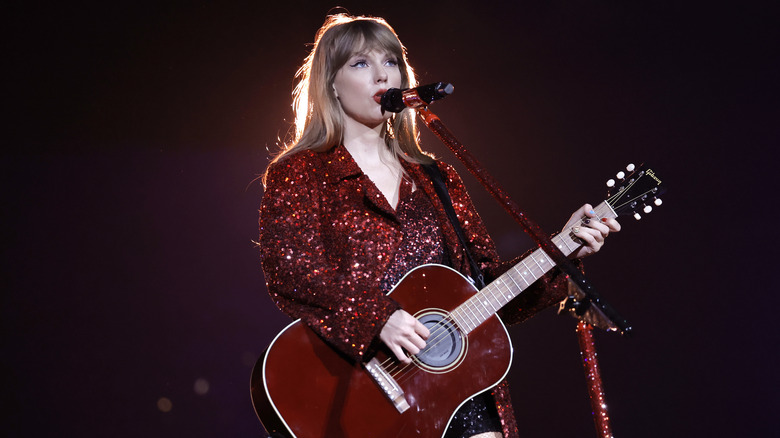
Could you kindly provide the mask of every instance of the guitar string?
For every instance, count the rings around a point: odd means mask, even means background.
[[[399,362],[393,358],[390,358],[390,362],[394,362],[395,367],[387,371],[400,383],[401,383],[412,377],[422,369],[413,361],[409,364],[404,364],[403,362]],[[429,350],[449,338],[454,334],[459,334],[463,332],[453,325],[453,327],[445,323],[455,324],[449,314],[443,319],[436,323],[439,328],[440,329],[436,331],[441,334],[436,343],[428,345],[428,343],[425,348]],[[406,372],[411,367],[413,367],[411,374],[407,373],[402,378],[398,378],[399,374]],[[416,358],[419,354],[417,355],[410,355]]]
[[[615,210],[617,210],[630,203],[641,198],[646,195],[653,192],[653,189],[647,190],[637,195],[630,199],[626,200],[621,204],[617,205],[618,200],[625,195],[640,181],[646,176],[646,172],[641,175],[632,181],[629,179],[628,185],[622,190],[613,195],[608,198],[607,203],[611,205]]]
[[[503,306],[497,297],[506,298],[505,304],[515,297],[510,294],[507,298],[502,294],[497,296],[497,291],[503,285],[510,293],[513,289],[499,280],[480,291],[487,300],[482,300],[481,295],[474,295],[448,314],[436,324],[437,329],[432,332],[427,341],[425,349],[430,350],[451,337],[454,332],[461,331],[458,327],[465,326],[469,331],[473,330],[495,314]],[[392,373],[401,372],[410,365],[397,361],[394,357],[390,357],[380,365],[385,366],[389,363],[394,362],[395,367],[387,370]],[[534,282],[523,279],[527,286],[521,287],[512,276],[510,270],[508,277],[520,292]],[[535,280],[546,272],[541,266],[538,274],[534,273]],[[460,317],[463,323],[458,323],[455,317]],[[525,265],[527,270],[533,272],[534,270]],[[498,309],[493,303],[499,304]],[[534,254],[528,257],[534,258]],[[492,299],[486,295],[492,295]],[[546,256],[542,253],[542,257]],[[488,304],[492,309],[488,308]]]
[[[458,327],[459,325],[455,319],[457,313],[465,313],[458,310],[470,311],[476,319],[478,312],[483,320],[476,324],[472,323],[474,326],[471,330],[477,327],[488,318],[495,313],[491,313],[486,319],[483,313],[478,308],[479,303],[475,294],[451,312],[447,313],[444,317],[436,323],[436,328],[431,333],[424,349],[429,351],[438,345],[451,337],[453,333],[462,332]],[[389,373],[394,374],[393,378],[413,364],[405,364],[390,356],[386,361],[381,364],[384,368],[389,363],[393,363],[394,368],[387,369]],[[419,356],[419,352],[418,355],[409,355],[414,357]],[[488,286],[482,290],[484,291],[489,288]]]
[[[448,339],[456,332],[461,332],[458,328],[459,324],[454,320],[455,316],[465,317],[470,320],[463,323],[468,327],[469,322],[472,326],[469,331],[474,330],[488,319],[496,314],[502,306],[497,298],[496,292],[502,285],[509,292],[513,292],[512,288],[501,281],[496,281],[486,287],[481,291],[485,296],[488,294],[492,295],[492,300],[499,304],[498,308],[489,300],[482,301],[479,295],[475,295],[466,300],[463,304],[451,312],[444,318],[437,323],[437,329],[432,332],[424,348],[429,350]],[[519,290],[518,294],[549,270],[542,267],[536,258],[542,257],[544,263],[550,263],[550,267],[555,266],[543,251],[538,254],[533,253],[521,261],[528,272],[532,272],[535,279],[530,282],[521,276],[527,286],[521,287],[511,275],[512,269],[509,269],[507,278],[512,281]],[[388,363],[393,362],[394,367],[387,370],[395,378],[415,363],[407,364],[397,361],[394,357],[390,357],[381,365],[386,367]],[[532,259],[538,269],[532,269],[525,263],[528,258]],[[419,367],[415,367],[414,373],[405,377],[410,378],[419,371]],[[504,304],[514,298],[511,293]],[[569,247],[568,243],[560,237],[564,244]],[[500,297],[505,298],[502,293]],[[492,312],[488,307],[492,307]],[[473,315],[473,319],[468,313]],[[410,355],[415,357],[418,355]]]
[[[438,340],[433,345],[424,347],[429,349],[450,338],[453,333],[462,333],[453,317],[455,313],[460,309],[469,310],[476,318],[479,313],[478,323],[471,322],[473,326],[468,332],[472,331],[481,325],[490,318],[496,315],[497,310],[493,305],[494,309],[491,313],[488,308],[483,305],[484,310],[489,314],[486,318],[478,306],[482,305],[476,295],[471,297],[460,306],[437,323],[440,329],[435,331]],[[394,367],[387,370],[391,375],[399,384],[407,381],[418,373],[424,369],[414,362],[407,364],[398,361],[391,357],[383,364],[383,366],[388,362],[394,362]],[[495,298],[495,289],[499,288],[502,283],[493,282],[481,291],[492,294]],[[537,275],[537,279],[546,271],[540,269],[541,273]],[[510,292],[512,290],[509,286],[503,285]],[[534,283],[526,280],[523,280],[528,284]],[[406,371],[413,366],[411,372]],[[404,373],[403,377],[397,377]],[[437,336],[443,332],[443,335]],[[512,279],[516,285],[517,283]],[[413,355],[415,357],[419,355]]]
[[[475,318],[479,312],[478,322],[470,331],[474,330],[492,316],[496,314],[497,310],[493,304],[488,301],[493,308],[493,312],[483,305],[484,310],[489,312],[486,319],[478,306],[480,304],[473,295],[460,306],[436,323],[437,329],[432,332],[424,348],[429,350],[449,338],[454,332],[459,332],[458,325],[454,318],[454,313],[461,309],[468,310]],[[407,370],[410,366],[414,366],[413,373],[404,376],[404,381],[411,377],[422,369],[413,362],[408,364],[398,361],[394,357],[390,357],[380,365],[386,367],[392,362],[394,366],[387,371],[395,378]],[[651,192],[647,191],[617,206],[617,201],[631,189],[638,181],[638,179],[629,183],[627,188],[610,197],[606,202],[611,207],[617,209]],[[539,261],[531,253],[529,257],[535,262],[542,275],[548,271],[539,265]],[[494,288],[490,288],[495,282],[482,290],[492,293],[494,300],[496,296]],[[528,270],[533,271],[525,263],[526,259],[520,260]],[[508,277],[517,285],[515,280],[510,274]],[[468,313],[463,313],[466,318],[471,319]],[[546,258],[546,254],[542,251],[541,256]],[[568,244],[564,239],[562,243]],[[601,219],[599,214],[596,219]],[[409,355],[416,358],[416,355]],[[526,283],[528,282],[521,276]],[[538,280],[539,276],[534,281]]]
[[[491,312],[486,305],[480,302],[480,295],[475,295],[470,297],[459,306],[436,323],[436,329],[431,332],[424,348],[429,350],[435,347],[440,343],[451,337],[452,332],[459,331],[458,326],[473,326],[470,331],[477,327],[488,318],[494,315],[498,309],[494,305],[490,305],[493,309]],[[493,296],[493,301],[497,301],[495,291],[498,286],[489,285],[481,291],[485,295],[489,293]],[[396,361],[393,357],[389,357],[381,366],[386,366],[390,362]],[[460,325],[454,317],[460,317],[464,322]],[[401,361],[397,364],[403,364]]]
[[[452,333],[459,331],[457,322],[453,317],[461,313],[470,320],[473,330],[495,314],[504,305],[499,305],[498,310],[489,300],[484,301],[492,306],[492,311],[480,300],[477,294],[468,299],[460,306],[437,323],[437,329],[432,332],[424,348],[429,350],[451,337]],[[508,277],[521,292],[550,269],[542,268],[537,258],[542,257],[544,263],[550,263],[550,267],[555,266],[543,251],[538,254],[533,253],[521,261],[527,272],[531,272],[535,278],[530,282],[521,276],[527,286],[521,287],[511,275],[512,268],[508,272]],[[387,367],[389,363],[394,362],[394,367],[387,370],[394,377],[405,371],[411,365],[398,361],[394,357],[390,357],[380,365]],[[496,290],[503,284],[507,291],[512,292],[512,288],[500,282],[494,282],[481,290],[485,295],[489,293],[498,304],[501,304],[496,298]],[[538,269],[532,269],[525,263],[528,258],[532,259]],[[556,236],[570,249],[569,245],[562,237]],[[468,314],[470,312],[478,322],[476,324]],[[506,303],[515,297],[510,294],[511,298],[507,298]],[[487,312],[487,318],[481,309],[480,306]],[[465,320],[464,325],[469,326]]]
[[[439,330],[435,331],[440,335],[437,341],[429,346],[427,344],[425,348],[430,350],[440,343],[452,337],[451,335],[468,337],[468,333],[463,333],[454,317],[461,315],[455,315],[458,310],[462,310],[471,312],[478,322],[471,321],[472,327],[468,330],[471,332],[492,317],[496,316],[495,309],[492,313],[485,306],[484,309],[488,314],[487,318],[479,308],[481,304],[476,296],[472,296],[460,306],[437,323]],[[399,363],[403,365],[400,369],[396,368],[393,373],[393,377],[401,383],[403,383],[424,369],[413,362],[409,364]],[[407,373],[400,378],[397,377],[413,366],[411,373]],[[483,290],[484,292],[490,285]],[[492,290],[486,292],[492,293]],[[413,357],[419,356],[419,353]],[[419,363],[423,361],[418,359]]]
[[[499,278],[481,291],[485,295],[490,294],[495,302],[499,305],[497,309],[489,300],[482,301],[477,294],[469,298],[464,304],[453,311],[451,315],[460,316],[455,313],[462,313],[470,319],[467,312],[458,312],[462,308],[469,311],[477,318],[477,311],[480,315],[477,319],[478,323],[470,322],[473,326],[470,331],[474,330],[488,319],[496,314],[498,310],[503,306],[497,297],[506,298],[504,305],[537,280],[554,266],[551,259],[542,251],[537,250],[512,268]],[[443,328],[445,333],[433,346],[450,337],[453,332],[458,330],[459,324],[455,324],[452,328],[445,326],[444,321],[451,322],[452,318],[448,315],[439,326]],[[526,286],[520,286],[512,273],[518,274],[518,268],[521,263],[525,269],[525,273],[531,272],[534,278],[530,283],[523,274],[519,276]],[[396,366],[390,371],[396,377],[413,364],[405,364],[395,361]],[[565,245],[568,251],[572,251],[571,245],[564,240],[567,236],[559,234],[555,243],[561,247]],[[419,371],[420,367],[415,367],[414,373],[405,376],[404,382],[413,376]],[[534,261],[536,268],[532,268],[526,263],[529,258]],[[500,290],[502,286],[509,294],[505,296]],[[479,305],[488,313],[487,317],[481,312]],[[516,287],[508,286],[506,279],[512,282]],[[540,257],[545,265],[550,267],[542,267],[539,261]],[[492,311],[487,307],[486,302],[492,307]],[[395,358],[390,358],[391,362]],[[502,280],[503,276],[507,278]]]
[[[471,312],[476,318],[477,314],[473,310],[476,308],[482,319],[479,323],[475,324],[472,330],[479,326],[496,313],[498,309],[491,304],[495,311],[489,313],[488,318],[484,318],[484,316],[474,302],[475,295],[470,298],[460,306],[437,323],[438,329],[431,333],[429,339],[424,348],[429,350],[450,337],[452,333],[458,330],[453,316],[455,312],[462,308]],[[641,176],[635,180],[630,181],[627,187],[609,198],[606,202],[611,208],[618,209],[622,207],[652,191],[648,190],[631,199],[619,205],[617,203],[619,198],[623,197],[643,177]],[[396,376],[405,371],[411,364],[405,364],[396,360],[392,356],[382,363],[383,367],[394,361],[396,366],[393,369],[387,370]],[[546,271],[539,264],[537,259],[531,254],[531,258],[537,265],[543,275]],[[486,292],[492,293],[494,299],[496,298],[495,292],[492,288]],[[519,287],[513,276],[507,276]],[[528,266],[525,263],[526,258],[521,261],[528,270]],[[464,316],[469,319],[471,318],[468,314],[464,312]],[[542,257],[546,257],[545,253],[541,252]],[[492,284],[482,290],[487,290]],[[525,278],[521,276],[526,283],[528,283]],[[600,220],[600,214],[596,216]],[[569,245],[562,239],[564,244]],[[432,344],[431,345],[431,341],[436,341]],[[415,357],[418,355],[409,355]],[[488,310],[486,306],[483,307]]]
[[[436,323],[436,329],[430,333],[428,340],[424,349],[430,350],[450,337],[454,333],[460,330],[456,329],[457,323],[453,317],[453,313],[464,306],[468,309],[471,297],[460,306],[452,312],[450,312],[443,318]],[[395,377],[398,373],[402,372],[411,365],[398,361],[394,357],[390,357],[381,364],[384,368],[391,362],[396,367],[386,370]],[[413,357],[418,355],[409,355]]]

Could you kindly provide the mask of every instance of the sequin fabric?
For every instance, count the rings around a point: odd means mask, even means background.
[[[467,401],[456,413],[443,438],[465,438],[474,436],[482,433],[502,431],[502,425],[499,418],[496,405],[490,392],[484,392]]]
[[[429,263],[446,264],[445,258],[444,239],[432,204],[423,191],[419,190],[412,192],[412,183],[405,177],[401,184],[397,215],[402,232],[402,240],[384,277],[380,287],[385,292],[389,292],[395,284],[399,282],[405,274],[415,267]]]
[[[278,307],[292,318],[299,318],[335,348],[353,360],[360,361],[378,346],[378,335],[387,319],[399,306],[386,292],[389,284],[419,262],[414,245],[403,246],[404,228],[397,212],[389,205],[384,196],[360,169],[342,145],[325,152],[303,151],[285,158],[269,168],[259,218],[261,262],[269,293]],[[460,178],[451,166],[439,163],[456,212],[469,243],[471,254],[483,270],[487,282],[515,264],[517,260],[501,263],[490,238]],[[502,310],[499,315],[508,324],[519,322],[566,297],[567,291],[565,278],[554,270],[525,291]],[[421,166],[402,162],[407,174],[432,206],[444,244],[443,256],[450,266],[466,275],[471,275],[463,250],[429,179]],[[505,438],[518,436],[507,384],[501,383],[493,391]],[[399,269],[392,268],[395,260],[401,260]],[[413,215],[431,215],[430,211]],[[411,199],[412,207],[420,200]],[[402,205],[398,213],[404,214]]]

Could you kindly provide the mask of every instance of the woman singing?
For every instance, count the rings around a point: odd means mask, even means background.
[[[382,18],[331,15],[317,33],[314,47],[297,74],[301,78],[294,91],[295,136],[270,164],[264,177],[265,189],[260,212],[260,244],[263,268],[269,292],[281,311],[304,322],[334,348],[355,361],[365,361],[380,348],[385,348],[406,364],[425,346],[430,331],[387,294],[410,269],[429,263],[447,265],[467,276],[473,276],[464,250],[423,165],[435,164],[440,170],[467,241],[468,250],[488,282],[517,262],[500,262],[494,246],[458,175],[449,165],[436,161],[420,149],[414,111],[408,109],[396,114],[383,111],[379,98],[390,88],[416,87],[416,78],[396,33]],[[505,381],[464,403],[450,421],[445,437],[515,437],[518,433]],[[566,280],[554,270],[506,306],[500,315],[504,323],[517,323],[567,296]],[[597,252],[609,233],[621,229],[615,220],[599,221],[588,204],[575,211],[565,229],[574,231],[585,244],[571,256],[577,258]]]

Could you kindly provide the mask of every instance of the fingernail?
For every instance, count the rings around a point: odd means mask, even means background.
[[[590,223],[590,219],[588,218],[585,219],[581,222],[586,225]]]
[[[606,218],[601,218],[602,223],[603,222],[607,222],[608,219]]]
[[[594,210],[590,210],[591,215],[592,214],[595,214],[595,211]]]

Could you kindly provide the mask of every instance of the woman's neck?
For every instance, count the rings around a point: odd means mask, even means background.
[[[399,160],[386,144],[381,133],[381,127],[373,129],[361,125],[365,129],[345,129],[345,133],[343,143],[356,163],[383,194],[392,208],[396,208],[399,198],[399,187],[403,173],[403,169]]]
[[[396,161],[394,155],[388,148],[382,135],[383,127],[379,126],[372,128],[350,120],[345,123],[343,140],[343,144],[358,164],[366,164],[370,166],[375,166],[382,162],[386,163]]]

